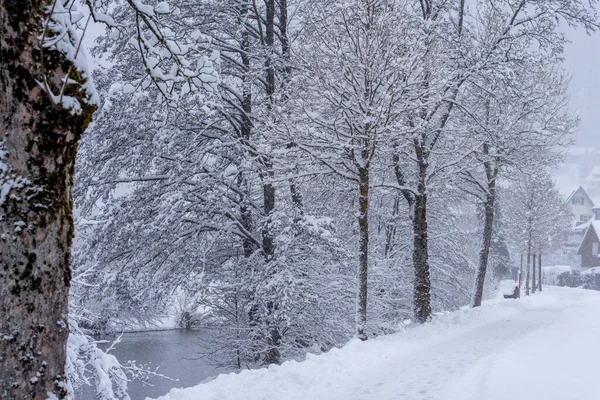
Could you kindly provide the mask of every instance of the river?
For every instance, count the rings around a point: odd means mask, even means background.
[[[188,387],[196,385],[207,378],[228,371],[216,369],[200,356],[200,337],[211,334],[207,330],[177,330],[124,333],[120,342],[112,352],[120,361],[135,360],[137,364],[142,364],[154,369],[158,366],[158,372],[178,380],[174,381],[156,377],[149,380],[148,384],[138,381],[129,382],[128,387],[131,400],[142,400],[148,397],[157,397],[165,394],[174,387]],[[90,388],[85,388],[76,394],[76,400],[95,400],[94,390]]]

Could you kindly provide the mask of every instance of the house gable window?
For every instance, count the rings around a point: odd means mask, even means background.
[[[577,205],[584,205],[584,198],[579,196],[576,196],[572,198],[572,204]]]
[[[599,244],[598,242],[594,242],[593,244],[592,242],[592,255],[594,256],[598,256],[599,252]]]

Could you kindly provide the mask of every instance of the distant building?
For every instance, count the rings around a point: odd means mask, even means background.
[[[583,186],[579,186],[567,199],[569,205],[574,216],[574,224],[573,229],[569,237],[567,245],[567,252],[574,255],[576,254],[581,255],[579,252],[582,248],[582,244],[593,221],[600,221],[600,200],[594,201]],[[585,260],[587,265],[590,263],[588,254],[585,245],[583,250],[586,255]],[[583,268],[584,258],[582,255],[582,266]]]
[[[595,205],[592,209],[592,210],[594,214],[594,218],[592,219],[599,220],[600,220],[600,201],[596,200],[598,201],[595,201]]]
[[[589,195],[593,198],[600,198],[600,166],[594,166],[583,181],[582,185],[586,190]],[[600,206],[600,204],[596,205]]]
[[[562,195],[566,197],[574,218],[572,230],[563,253],[571,264],[579,263],[579,255],[581,255],[581,266],[588,266],[591,260],[596,261],[595,256],[591,256],[592,248],[586,245],[581,250],[585,255],[578,254],[584,239],[591,240],[586,236],[593,221],[600,221],[600,147],[571,146],[567,149],[565,161],[554,174],[556,185]],[[600,230],[597,227],[588,233],[591,237],[595,233],[600,234]]]
[[[593,200],[588,194],[588,193],[583,186],[580,186],[566,199],[570,206],[573,214],[575,218],[575,224],[578,225],[588,222],[590,220],[594,219],[595,215],[594,209],[595,205]]]
[[[600,220],[591,220],[585,232],[582,241],[578,249],[577,254],[581,256],[581,267],[584,268],[596,267],[600,266]]]

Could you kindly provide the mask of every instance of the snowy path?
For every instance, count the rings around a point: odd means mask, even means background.
[[[355,399],[402,400],[514,400],[518,399],[571,400],[600,400],[600,381],[597,373],[600,362],[600,292],[551,287],[533,297],[515,301],[493,300],[474,310],[466,310],[439,316],[431,323],[364,343],[353,341],[343,348],[320,356],[309,356],[303,363],[290,362],[264,369],[220,376],[212,382],[187,389],[174,389],[160,400],[274,399],[343,400]]]

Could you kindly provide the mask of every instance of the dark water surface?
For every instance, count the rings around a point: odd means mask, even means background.
[[[135,360],[137,364],[142,364],[147,366],[152,370],[159,367],[157,372],[179,380],[175,381],[159,378],[151,378],[147,384],[138,381],[128,382],[129,394],[132,400],[142,400],[148,397],[157,397],[165,394],[173,387],[188,387],[196,385],[207,378],[227,371],[213,367],[204,359],[200,356],[201,350],[201,338],[211,334],[209,330],[178,330],[124,333],[119,344],[111,352],[123,363],[129,360]],[[94,390],[90,387],[76,394],[76,400],[95,400]]]

